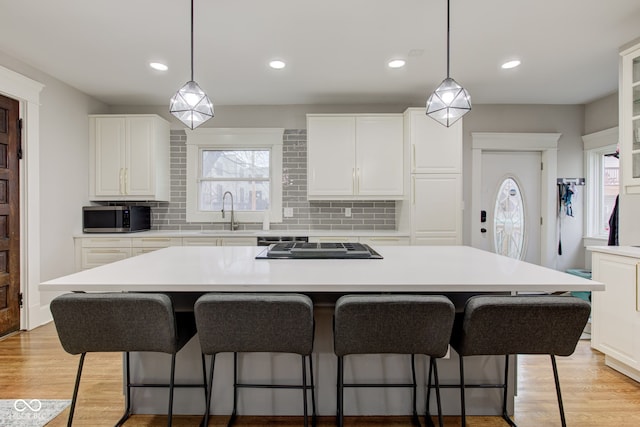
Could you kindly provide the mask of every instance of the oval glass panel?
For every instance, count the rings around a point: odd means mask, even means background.
[[[525,227],[524,202],[519,186],[513,178],[506,178],[502,183],[497,193],[494,212],[494,236],[495,252],[513,258],[520,259],[524,258]]]

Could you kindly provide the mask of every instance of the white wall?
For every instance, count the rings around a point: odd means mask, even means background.
[[[40,162],[39,166],[40,184],[40,204],[29,208],[40,210],[40,277],[42,281],[68,274],[74,272],[74,255],[72,234],[81,231],[81,206],[88,203],[87,179],[88,175],[88,114],[108,112],[108,107],[64,83],[50,76],[0,52],[0,65],[45,85],[40,95],[40,129],[39,142]],[[53,295],[43,292],[39,297],[41,306],[46,307]]]

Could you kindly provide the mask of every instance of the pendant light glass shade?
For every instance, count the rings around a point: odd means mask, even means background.
[[[193,26],[194,19],[193,4],[193,0],[191,0],[191,80],[184,85],[171,99],[170,104],[170,113],[191,129],[194,129],[214,116],[213,105],[210,99],[206,94],[193,79],[194,71],[193,60],[194,42],[193,44],[194,34]]]
[[[189,81],[171,98],[170,107],[170,112],[189,128],[194,129],[214,116],[213,104],[205,93],[195,81]]]
[[[447,77],[435,90],[429,97],[426,103],[426,115],[437,121],[447,127],[449,127],[471,110],[471,105],[470,96],[467,90],[450,77],[450,2],[447,0]]]
[[[458,84],[454,79],[447,77],[429,97],[426,104],[426,114],[435,120],[447,127],[452,125],[471,109],[471,104],[469,92]]]

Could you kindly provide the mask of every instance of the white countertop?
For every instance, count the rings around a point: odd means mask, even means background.
[[[588,246],[587,250],[594,252],[608,253],[608,254],[624,256],[638,258],[640,258],[640,247],[630,246]]]
[[[135,291],[190,292],[226,291],[247,292],[420,292],[571,291],[604,290],[604,284],[465,246],[394,246],[374,247],[385,259],[342,259],[336,260],[314,259],[254,259],[265,247],[249,247],[219,246],[215,247],[170,247],[45,282],[38,287],[42,291]]]
[[[390,230],[240,230],[236,231],[224,230],[152,230],[147,231],[128,233],[80,233],[73,236],[79,238],[103,237],[138,238],[203,237],[247,237],[270,236],[287,236],[336,237],[409,237],[411,233],[402,231]]]

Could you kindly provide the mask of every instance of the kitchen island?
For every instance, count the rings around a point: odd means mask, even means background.
[[[314,373],[316,380],[318,411],[320,415],[335,415],[335,376],[336,362],[332,346],[332,302],[340,295],[348,293],[428,293],[447,294],[461,310],[465,298],[474,293],[495,292],[506,293],[519,292],[594,291],[605,289],[600,283],[465,246],[390,246],[376,249],[385,259],[254,259],[267,247],[170,247],[42,283],[40,291],[133,291],[170,293],[176,302],[177,309],[189,309],[197,295],[208,292],[298,292],[310,295],[315,302],[316,332],[314,347]],[[350,415],[409,414],[411,402],[408,390],[390,389],[347,389],[345,393],[345,414]],[[345,381],[350,381],[353,372],[359,380],[406,382],[410,374],[408,357],[399,355],[362,355],[345,359]],[[299,369],[289,370],[298,363],[298,356],[274,354],[250,354],[240,357],[242,380],[255,382],[275,380],[296,382]],[[278,390],[246,390],[240,393],[239,414],[289,415],[301,413],[299,392]],[[231,356],[225,353],[216,359],[213,414],[230,414],[232,395]],[[169,356],[155,354],[139,354],[132,362],[133,381],[166,380]],[[477,357],[468,362],[468,383],[497,381],[502,371],[502,358]],[[183,382],[200,381],[198,341],[194,339],[177,356],[176,376]],[[467,392],[468,414],[500,414],[500,391],[475,389]],[[133,408],[136,413],[161,413],[165,410],[166,390],[138,389],[133,392]],[[201,391],[182,389],[175,392],[175,414],[201,414],[204,405]],[[456,354],[439,363],[441,383],[458,383]],[[443,409],[446,414],[459,414],[458,390],[443,390]],[[426,360],[417,358],[419,384],[424,384]],[[424,412],[424,392],[418,399]]]

